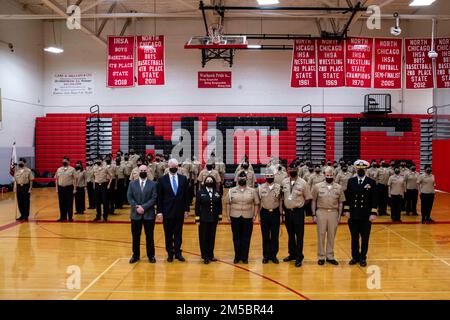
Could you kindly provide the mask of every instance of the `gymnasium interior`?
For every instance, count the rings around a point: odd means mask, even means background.
[[[450,300],[450,59],[450,2],[446,0],[203,0],[0,0],[0,300],[393,300]],[[402,223],[392,222],[389,216],[381,216],[373,223],[366,268],[347,264],[351,258],[350,233],[345,217],[341,219],[335,241],[335,255],[340,265],[316,265],[317,241],[316,227],[311,217],[305,217],[304,262],[300,269],[286,262],[262,264],[262,241],[259,222],[255,220],[248,264],[233,264],[233,244],[230,225],[224,218],[218,225],[215,246],[217,262],[203,265],[193,205],[183,227],[183,251],[186,262],[167,263],[162,222],[155,222],[156,265],[143,260],[131,265],[130,205],[116,211],[107,222],[94,222],[95,209],[87,209],[83,215],[74,215],[74,222],[57,222],[59,211],[54,176],[64,156],[84,164],[98,156],[134,149],[139,154],[169,154],[180,141],[179,132],[189,133],[190,141],[183,141],[204,166],[213,148],[225,163],[224,202],[243,154],[249,154],[258,184],[263,182],[266,165],[275,152],[287,167],[296,158],[318,164],[328,161],[399,160],[414,164],[420,174],[430,165],[437,184],[431,224],[421,224],[419,199],[417,216],[402,214]],[[18,209],[10,170],[13,156],[25,159],[34,176],[29,221],[17,221]],[[279,259],[287,255],[288,234],[281,224]],[[237,130],[257,132],[253,137],[244,137],[244,146],[237,145]],[[74,269],[81,275],[78,285],[70,285]],[[152,55],[146,55],[148,42],[156,45]],[[145,253],[145,238],[140,247]]]

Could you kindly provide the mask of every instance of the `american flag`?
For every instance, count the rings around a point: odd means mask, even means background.
[[[10,172],[9,172],[12,177],[14,176],[16,163],[17,163],[16,145],[15,141],[13,144],[11,156],[10,163]]]

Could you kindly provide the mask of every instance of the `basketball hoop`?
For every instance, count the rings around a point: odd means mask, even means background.
[[[211,43],[216,45],[221,43],[221,38],[223,34],[223,26],[219,24],[211,24],[213,25],[209,26],[209,32],[208,32],[210,40]]]

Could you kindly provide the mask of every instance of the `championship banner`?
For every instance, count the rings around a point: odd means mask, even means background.
[[[433,88],[433,79],[432,62],[427,53],[431,50],[431,39],[405,39],[406,71],[406,89],[420,89]]]
[[[232,75],[231,71],[220,71],[216,72],[212,71],[204,72],[200,71],[198,74],[198,88],[232,88]]]
[[[344,55],[344,43],[342,42],[339,44],[337,40],[317,40],[318,80],[318,87],[341,87],[345,86]]]
[[[165,85],[165,72],[164,49],[164,36],[137,36],[137,78],[139,86],[148,85]]]
[[[372,78],[372,60],[373,38],[351,38],[345,41],[346,47],[346,87],[371,88],[372,84],[371,82]]]
[[[316,53],[315,40],[304,39],[300,40],[295,40],[294,44],[293,53],[293,57],[291,77],[291,87],[297,88],[302,87],[316,87]]]
[[[438,54],[436,61],[436,68],[437,88],[450,88],[450,38],[441,38],[436,40],[436,51]]]
[[[402,39],[380,39],[376,38],[375,43],[374,88],[379,89],[402,89]]]
[[[134,46],[135,36],[126,36],[122,37],[118,36],[108,36],[108,45],[107,68],[107,87],[134,87]]]

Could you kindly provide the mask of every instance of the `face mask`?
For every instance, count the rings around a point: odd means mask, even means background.
[[[68,162],[64,162],[62,163],[64,167],[67,167],[68,166]]]
[[[106,164],[109,165],[111,164],[111,160],[106,160]]]
[[[241,186],[245,186],[246,184],[246,179],[240,179],[238,182],[239,185]]]
[[[147,178],[147,172],[140,172],[139,174],[140,178],[144,179]]]
[[[376,168],[376,164],[372,164],[372,168]]]
[[[212,169],[212,165],[207,165],[206,167],[208,171],[211,171]]]
[[[281,165],[280,167],[279,165],[278,170],[281,171],[282,169]]]
[[[331,166],[331,162],[327,162],[327,166]]]
[[[143,164],[140,162],[139,162],[137,163],[137,167],[139,167]]]
[[[214,184],[212,181],[207,181],[209,182],[205,182],[205,186],[209,188],[213,188]]]
[[[334,164],[334,168],[337,168],[339,166],[336,164]]]
[[[315,170],[315,173],[318,174],[321,172],[320,169],[319,170]]]
[[[290,177],[294,178],[297,177],[297,173],[298,175],[297,171],[290,171],[289,173]]]
[[[357,174],[360,178],[364,177],[365,176],[365,172],[364,169],[358,169]]]
[[[97,162],[96,163],[97,166],[101,166],[101,162],[99,161]]]
[[[249,165],[247,164],[245,164],[241,166],[245,169],[248,169],[249,167]]]
[[[176,167],[172,168],[170,168],[169,171],[174,174],[178,171],[178,168]]]
[[[160,162],[160,159],[158,158],[157,157],[156,162]]]
[[[348,168],[347,170],[347,167],[343,167],[342,170],[343,172],[347,172]]]
[[[116,165],[119,166],[121,162],[120,160],[116,160]]]
[[[334,179],[335,178],[326,178],[326,182],[329,184],[333,183]]]
[[[415,166],[414,168],[413,166],[411,169],[412,172],[415,172],[416,170]]]
[[[24,164],[22,163],[20,163],[18,164],[19,168],[23,168],[24,166]]]
[[[79,165],[77,165],[76,168],[76,170],[81,170],[81,166]]]
[[[127,157],[125,157],[124,160],[127,161],[130,159]]]
[[[311,173],[314,171],[311,167],[309,170],[310,174]]]
[[[399,174],[400,172],[401,171],[397,169],[393,172],[395,172],[395,174]]]
[[[134,155],[135,152],[134,151],[130,151],[130,155]]]
[[[266,182],[270,184],[274,182],[274,178],[266,178]]]
[[[430,174],[432,171],[431,169],[426,169],[426,173]]]

